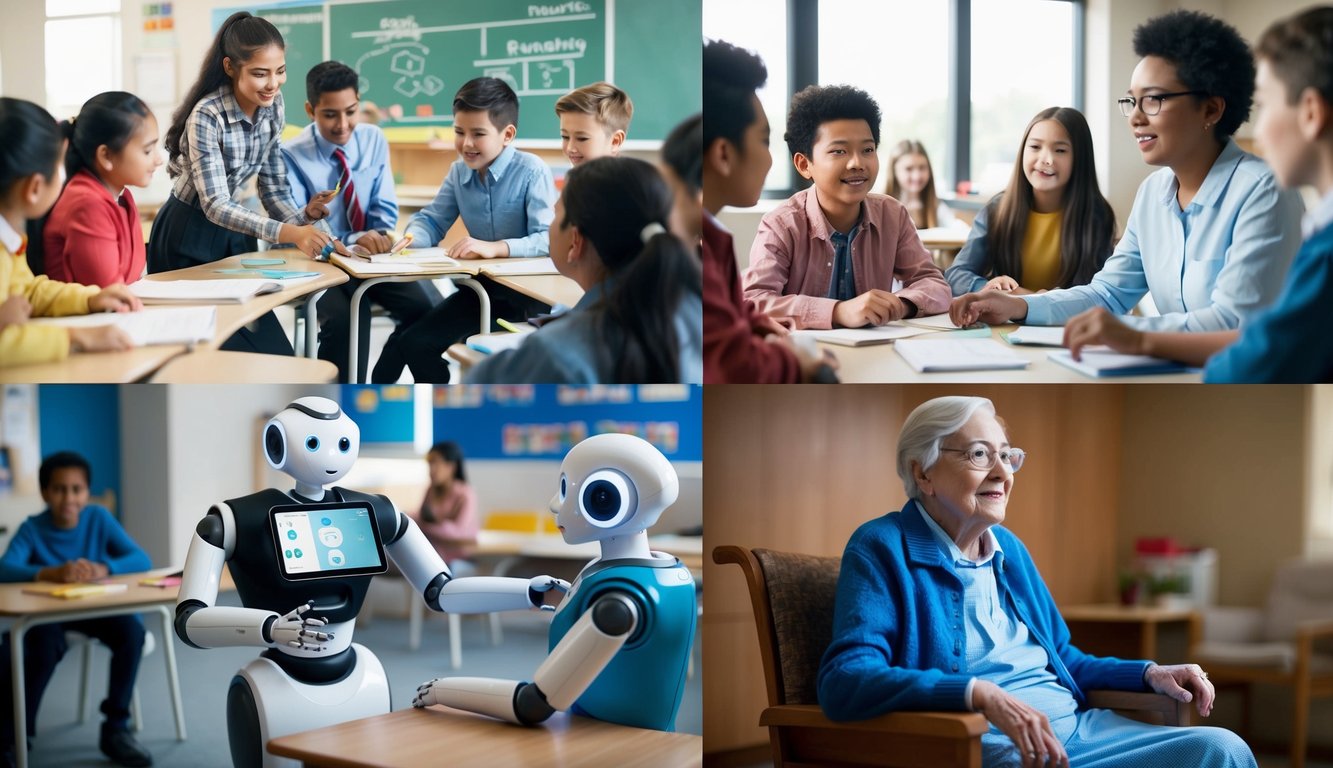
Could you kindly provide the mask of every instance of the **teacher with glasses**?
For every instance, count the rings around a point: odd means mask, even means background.
[[[1023,543],[1002,524],[1015,475],[1027,455],[1011,444],[990,400],[976,397],[941,397],[919,405],[907,418],[898,440],[897,468],[909,498],[903,509],[863,524],[852,536],[842,558],[834,616],[833,639],[818,674],[818,698],[827,716],[838,721],[865,719],[896,711],[978,711],[991,722],[990,732],[982,736],[982,766],[1078,766],[1082,768],[1165,768],[1191,764],[1213,768],[1254,768],[1256,760],[1244,742],[1229,730],[1207,727],[1164,727],[1131,721],[1107,710],[1087,709],[1083,692],[1094,689],[1153,690],[1184,702],[1194,701],[1200,716],[1210,715],[1215,691],[1201,667],[1093,657],[1072,646],[1066,625]]]
[[[1233,329],[1275,301],[1300,241],[1301,198],[1294,191],[1282,191],[1265,162],[1239,148],[1231,137],[1249,116],[1254,94],[1255,66],[1250,49],[1234,27],[1200,12],[1178,11],[1149,20],[1135,30],[1134,49],[1141,59],[1132,73],[1129,91],[1117,101],[1145,163],[1161,167],[1139,186],[1124,233],[1110,258],[1087,285],[1016,297],[994,289],[966,294],[953,300],[949,314],[957,325],[1019,323],[1059,326],[1077,314],[1092,310],[1125,316],[1148,293],[1160,316],[1123,318],[1132,328],[1160,331],[1219,331]]]

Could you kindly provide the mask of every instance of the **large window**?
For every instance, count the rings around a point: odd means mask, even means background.
[[[121,89],[121,51],[120,0],[47,0],[45,34],[46,107],[59,119],[75,115],[87,99],[101,92]]]

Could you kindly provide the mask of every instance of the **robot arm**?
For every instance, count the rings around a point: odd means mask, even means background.
[[[553,588],[568,591],[569,583],[549,576],[541,576],[530,579],[499,577],[471,577],[455,579],[444,562],[414,520],[400,512],[398,536],[386,546],[386,551],[405,577],[423,597],[426,603],[432,610],[464,614],[543,608],[543,593]]]
[[[419,707],[440,704],[487,715],[519,724],[531,725],[543,722],[555,711],[568,709],[584,693],[633,633],[639,622],[640,610],[633,599],[621,592],[610,592],[601,596],[579,618],[538,669],[531,683],[483,678],[439,678],[420,685],[412,706]]]

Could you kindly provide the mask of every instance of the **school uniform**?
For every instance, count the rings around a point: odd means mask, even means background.
[[[101,291],[98,287],[59,282],[44,276],[33,276],[26,257],[26,237],[13,230],[7,220],[0,216],[0,302],[18,295],[24,296],[32,305],[32,317],[88,314],[88,300]],[[65,359],[71,353],[68,329],[55,326],[23,323],[10,325],[0,330],[0,366],[57,361]]]
[[[45,274],[53,280],[103,287],[117,283],[133,283],[143,276],[145,265],[145,251],[142,228],[134,198],[128,187],[117,198],[93,172],[85,168],[70,178],[47,219],[43,232]]]

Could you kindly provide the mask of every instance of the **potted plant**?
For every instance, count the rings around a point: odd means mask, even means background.
[[[1192,604],[1189,593],[1190,585],[1188,576],[1183,573],[1167,573],[1156,575],[1149,579],[1147,586],[1155,605],[1162,608],[1185,609],[1190,608]]]

